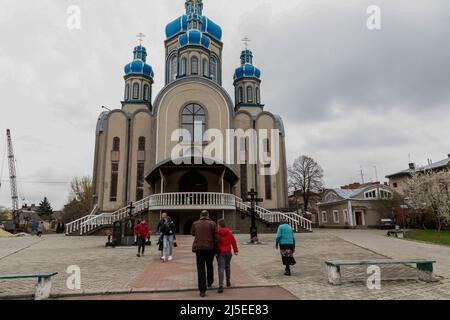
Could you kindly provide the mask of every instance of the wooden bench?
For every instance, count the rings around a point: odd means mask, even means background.
[[[37,278],[38,282],[36,286],[35,296],[35,300],[39,300],[48,299],[50,295],[52,285],[51,278],[59,273],[54,272],[52,273],[33,274],[17,275],[0,275],[0,280],[5,280],[24,279]]]
[[[417,268],[418,274],[419,279],[426,282],[432,282],[436,281],[433,272],[433,265],[436,261],[435,260],[417,259],[382,259],[378,260],[343,260],[327,261],[325,262],[327,270],[328,280],[330,284],[337,285],[341,284],[341,266],[372,265],[382,265],[405,264],[416,264]]]

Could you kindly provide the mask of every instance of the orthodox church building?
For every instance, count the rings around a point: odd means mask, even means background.
[[[287,207],[287,177],[285,149],[285,134],[281,118],[269,111],[270,107],[263,104],[262,72],[253,64],[253,53],[247,49],[240,53],[240,62],[233,75],[222,74],[223,51],[222,28],[204,15],[202,0],[186,0],[185,13],[168,24],[166,28],[165,53],[165,74],[155,74],[147,57],[147,50],[141,45],[134,48],[132,61],[124,66],[124,96],[121,109],[103,112],[99,117],[96,132],[95,154],[93,178],[94,202],[99,212],[113,213],[133,203],[136,209],[146,216],[153,229],[162,212],[168,212],[179,228],[179,233],[189,233],[191,223],[197,219],[201,210],[208,209],[213,219],[225,218],[231,229],[247,233],[250,219],[243,213],[247,207],[244,200],[249,190],[255,189],[262,201],[258,203],[259,210],[275,210]],[[195,140],[175,140],[172,135],[178,129],[184,129],[195,136],[195,126],[203,133],[210,129],[216,129],[226,137],[229,129],[279,130],[276,136],[269,136],[264,144],[265,152],[275,152],[279,162],[279,167],[275,174],[261,174],[261,167],[271,166],[251,163],[227,163],[224,159],[229,142],[224,143],[222,156],[202,158],[200,153],[193,152],[189,157],[196,160],[189,163],[180,163],[174,159],[173,150],[179,145],[190,146]],[[252,145],[245,137],[242,143],[231,143],[233,150],[248,155],[262,145]],[[155,95],[152,88],[155,77],[165,77],[165,87]],[[235,92],[230,94],[221,86],[224,81],[233,81]],[[208,148],[212,141],[202,138],[201,148]],[[274,150],[270,150],[272,145],[279,146]]]

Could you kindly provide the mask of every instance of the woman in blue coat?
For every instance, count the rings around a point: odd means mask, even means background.
[[[276,248],[280,249],[282,260],[283,265],[286,267],[285,272],[286,277],[291,275],[290,266],[296,265],[296,262],[293,255],[295,251],[296,242],[294,233],[291,227],[286,220],[282,220],[278,229],[276,239]]]

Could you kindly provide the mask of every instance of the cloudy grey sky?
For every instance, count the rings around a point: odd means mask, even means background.
[[[362,165],[367,180],[375,180],[375,165],[380,177],[406,167],[409,153],[414,162],[425,164],[428,158],[438,161],[450,153],[450,35],[450,2],[446,0],[282,0],[204,0],[204,14],[222,26],[224,34],[224,86],[231,94],[233,69],[238,66],[242,38],[246,35],[252,39],[250,46],[255,55],[254,63],[263,70],[262,98],[267,109],[284,117],[287,133],[288,163],[303,153],[313,157],[324,167],[326,184],[331,187],[361,180],[359,170]],[[123,66],[132,59],[132,48],[137,42],[135,35],[141,32],[146,34],[145,42],[156,77],[154,93],[163,87],[164,37],[165,24],[184,12],[184,0],[0,0],[0,156],[3,156],[6,128],[12,129],[18,164],[19,188],[29,204],[38,202],[47,195],[55,208],[60,208],[67,199],[70,180],[75,176],[92,174],[95,127],[101,104],[118,108],[123,95]],[[378,5],[382,11],[382,31],[369,31],[366,26],[367,15],[366,10],[369,5]],[[66,25],[68,5],[78,5],[81,9],[81,30],[69,30]],[[5,164],[0,192],[0,205],[10,206],[8,172]]]

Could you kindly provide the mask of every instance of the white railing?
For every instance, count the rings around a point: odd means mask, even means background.
[[[86,220],[81,223],[80,234],[81,235],[88,233],[96,229],[101,226],[108,225],[112,225],[116,221],[120,221],[129,216],[130,212],[130,207],[124,207],[112,213],[103,213],[99,215],[93,216]],[[149,204],[151,196],[149,196],[133,204],[132,214],[137,212],[141,212],[149,208]]]
[[[67,224],[66,225],[66,229],[65,231],[66,235],[67,235],[80,230],[81,228],[82,223],[83,223],[93,217],[94,217],[98,209],[98,208],[97,204],[93,209],[90,214],[74,221]]]
[[[131,214],[139,213],[149,209],[153,210],[174,209],[218,209],[231,210],[238,209],[242,211],[248,211],[251,207],[241,199],[231,194],[217,193],[199,193],[187,192],[185,193],[173,193],[157,194],[149,196],[133,204],[133,208]],[[82,236],[102,226],[111,225],[116,221],[120,221],[129,216],[130,212],[129,207],[124,207],[112,213],[103,213],[96,215],[97,209],[97,205],[90,215],[74,221],[66,225],[66,235],[79,231]],[[297,233],[300,228],[312,231],[312,222],[297,213],[291,213],[273,212],[259,206],[255,206],[256,213],[260,220],[270,223],[278,223],[283,219],[287,221]]]
[[[183,208],[190,209],[194,208],[195,209],[234,209],[236,205],[235,196],[231,194],[217,193],[197,193],[188,192],[184,193],[173,193],[157,194],[150,197],[149,205],[153,210],[164,209],[168,209],[172,208],[177,209]]]
[[[312,232],[312,222],[300,215],[294,212],[288,213],[276,212],[268,210],[259,206],[255,206],[255,210],[258,217],[262,220],[271,223],[278,223],[282,220],[286,220],[288,222],[295,232],[298,232],[300,228]],[[236,198],[236,207],[243,211],[249,211],[251,207],[250,205],[246,203],[240,198]]]

